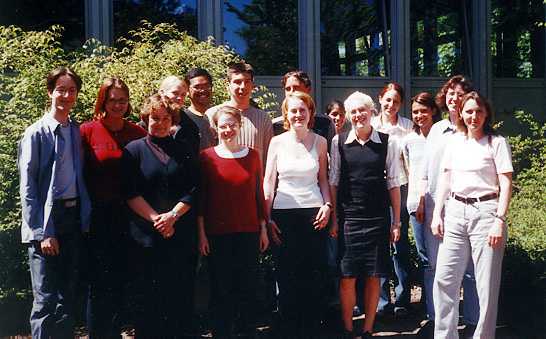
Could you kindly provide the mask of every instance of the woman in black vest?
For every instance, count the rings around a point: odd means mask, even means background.
[[[375,315],[380,293],[380,278],[389,276],[389,241],[397,241],[400,235],[400,203],[398,150],[395,142],[389,142],[388,136],[373,129],[370,122],[375,110],[375,106],[371,97],[360,92],[355,92],[346,99],[344,105],[352,127],[350,131],[336,136],[332,139],[330,176],[329,180],[337,218],[333,218],[332,233],[336,236],[339,224],[340,246],[339,250],[341,275],[340,288],[341,311],[346,337],[361,336],[365,338],[371,337]],[[355,283],[360,276],[364,281],[365,286],[363,306],[366,315],[361,333],[353,331],[352,314],[356,300]],[[393,211],[393,223],[389,226],[389,198]]]

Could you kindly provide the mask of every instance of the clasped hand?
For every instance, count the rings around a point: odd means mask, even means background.
[[[152,219],[154,223],[154,227],[165,239],[169,238],[173,236],[175,231],[174,226],[175,221],[176,223],[176,217],[169,212],[163,213],[155,216]]]

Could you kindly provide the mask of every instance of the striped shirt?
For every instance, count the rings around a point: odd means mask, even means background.
[[[252,106],[242,111],[242,124],[238,138],[239,144],[245,146],[255,149],[258,153],[262,162],[263,168],[265,168],[267,154],[270,141],[273,136],[273,128],[271,120],[268,114],[261,110]],[[209,120],[212,127],[216,130],[212,117],[220,107],[225,105],[228,103],[225,103],[209,108],[205,113]]]

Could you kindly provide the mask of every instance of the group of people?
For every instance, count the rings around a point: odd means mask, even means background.
[[[27,246],[34,300],[30,320],[33,338],[55,338],[74,337],[75,296],[83,258],[87,257],[87,324],[90,338],[119,337],[123,309],[128,310],[137,337],[176,337],[188,331],[193,321],[196,269],[199,257],[206,258],[210,275],[212,332],[216,338],[229,338],[236,332],[251,335],[255,329],[258,256],[270,247],[274,260],[280,318],[275,332],[281,338],[305,338],[319,336],[328,302],[330,282],[338,288],[344,337],[371,338],[376,314],[406,315],[410,309],[408,228],[411,222],[423,277],[423,298],[435,338],[457,338],[458,307],[461,282],[464,287],[464,320],[476,338],[494,338],[502,258],[506,235],[506,216],[511,194],[512,165],[509,144],[491,128],[493,112],[486,99],[473,90],[468,80],[460,75],[449,79],[435,97],[425,91],[411,98],[411,120],[398,115],[405,95],[401,85],[389,82],[378,95],[379,113],[371,96],[358,91],[328,105],[326,114],[317,114],[309,78],[303,71],[290,71],[281,79],[285,94],[280,118],[272,119],[251,100],[255,74],[250,64],[239,62],[229,65],[227,72],[229,100],[211,108],[212,78],[205,69],[192,68],[183,79],[173,76],[165,77],[156,93],[143,102],[138,125],[126,119],[132,111],[128,86],[118,77],[107,78],[99,88],[92,121],[78,125],[70,116],[83,82],[69,67],[56,68],[45,79],[50,105],[45,115],[27,129],[19,145],[20,190],[22,207],[22,240]],[[365,317],[361,328],[354,328],[353,311],[359,297]],[[395,302],[391,302],[389,282],[393,266],[396,277]],[[328,270],[333,264],[338,274],[333,280]],[[129,294],[132,305],[123,308]],[[187,96],[191,105],[183,107]]]

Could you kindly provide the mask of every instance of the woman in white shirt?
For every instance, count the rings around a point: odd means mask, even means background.
[[[510,147],[504,137],[496,135],[491,126],[493,112],[485,99],[474,91],[465,95],[457,107],[458,117],[456,124],[460,133],[454,134],[447,147],[441,167],[442,171],[431,227],[434,235],[443,239],[439,249],[434,286],[434,302],[436,318],[435,327],[435,338],[458,338],[457,327],[460,286],[468,261],[473,258],[480,312],[479,318],[473,338],[495,338],[496,320],[502,261],[507,234],[506,225],[506,216],[511,196],[512,184],[512,168]],[[442,221],[442,212],[445,200],[450,196],[445,206],[445,216]]]
[[[326,242],[328,234],[326,228],[332,208],[327,175],[327,140],[311,130],[315,111],[314,102],[308,94],[301,92],[288,93],[282,105],[284,127],[288,131],[272,138],[269,148],[264,181],[264,190],[266,210],[270,217],[268,224],[272,240],[275,244],[274,251],[279,289],[279,305],[281,317],[281,329],[283,337],[312,337],[319,328],[321,317],[319,313],[324,309],[324,292],[322,287],[326,278],[327,267]]]
[[[425,148],[425,142],[433,124],[441,119],[438,107],[436,106],[434,96],[427,92],[421,92],[411,99],[411,111],[412,119],[414,124],[413,131],[402,139],[401,147],[404,163],[404,168],[408,181],[408,192],[406,205],[413,231],[418,257],[419,270],[423,280],[423,292],[421,300],[426,300],[427,317],[433,314],[432,287],[434,276],[434,271],[431,267],[427,253],[425,237],[425,224],[416,217],[416,213],[419,207],[423,208],[424,201],[424,197],[420,197],[421,177]]]

